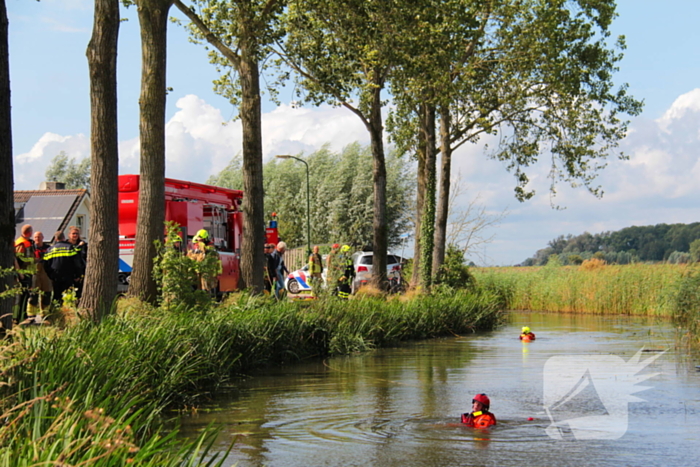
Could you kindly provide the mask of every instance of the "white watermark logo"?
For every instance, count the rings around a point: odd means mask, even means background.
[[[605,439],[618,439],[626,433],[628,426],[628,403],[645,401],[632,395],[649,387],[636,384],[658,375],[658,373],[638,375],[640,371],[660,357],[665,351],[654,355],[640,362],[640,358],[644,349],[640,349],[628,362],[616,355],[575,355],[550,357],[544,365],[544,406],[551,423],[545,432],[554,439],[574,438],[578,440]]]

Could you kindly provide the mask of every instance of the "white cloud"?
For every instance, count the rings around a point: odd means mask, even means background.
[[[89,155],[89,139],[83,134],[64,136],[48,132],[43,135],[34,145],[29,152],[14,157],[14,178],[15,188],[19,190],[37,189],[44,178],[45,172],[51,160],[63,150],[69,157],[80,160]]]
[[[678,97],[671,106],[657,122],[664,131],[668,131],[668,128],[673,122],[683,118],[688,112],[696,112],[700,111],[700,87]]]
[[[242,129],[240,121],[231,122],[224,119],[220,110],[194,95],[188,95],[179,99],[176,104],[178,110],[166,124],[166,177],[203,182],[211,175],[220,172],[236,154],[242,151]],[[355,141],[368,143],[368,135],[360,120],[347,110],[327,106],[317,109],[299,108],[283,105],[262,116],[263,146],[264,159],[268,159],[277,154],[294,154],[312,152],[329,142],[332,149],[337,150]],[[79,160],[90,155],[89,139],[86,135],[65,136],[46,132],[29,152],[15,156],[15,185],[17,189],[34,189],[44,178],[44,172],[53,157],[61,151],[65,151],[68,156]],[[138,138],[119,142],[120,173],[138,173],[140,154]],[[39,171],[27,170],[30,163],[43,169]]]

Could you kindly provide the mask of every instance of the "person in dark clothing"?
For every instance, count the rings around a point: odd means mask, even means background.
[[[274,282],[273,277],[275,274],[273,267],[271,263],[271,257],[275,247],[273,243],[266,243],[264,247],[265,258],[264,275],[264,289],[268,295],[272,293],[272,287]]]
[[[352,282],[356,275],[351,253],[351,247],[348,245],[343,245],[340,250],[340,254],[338,258],[338,262],[341,268],[342,274],[338,280],[337,289],[337,297],[344,299],[348,299],[352,291]]]
[[[81,255],[81,251],[65,239],[65,235],[60,231],[55,234],[56,243],[48,250],[44,256],[44,263],[46,271],[52,281],[55,298],[62,304],[63,302],[63,292],[71,287],[75,287],[84,274],[85,264]]]
[[[284,254],[286,250],[286,242],[279,242],[276,248],[272,253],[270,258],[269,265],[270,271],[274,272],[275,284],[275,297],[279,299],[281,290],[284,289],[284,277],[285,273],[289,274],[284,261]]]
[[[76,296],[79,300],[82,295],[82,292],[87,261],[87,256],[88,246],[86,242],[81,239],[81,232],[79,228],[75,226],[69,226],[69,236],[68,240],[79,253],[81,260],[81,268],[79,272],[78,278],[75,282]]]

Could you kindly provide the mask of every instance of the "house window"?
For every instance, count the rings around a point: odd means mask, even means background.
[[[84,229],[85,221],[85,216],[83,215],[78,215],[76,219],[76,227],[78,227],[81,231],[81,233]]]

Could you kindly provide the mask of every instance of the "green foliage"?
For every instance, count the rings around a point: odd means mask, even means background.
[[[52,159],[51,163],[45,172],[45,177],[47,181],[64,182],[66,189],[90,189],[90,184],[91,159],[89,157],[85,158],[78,163],[74,157],[69,159],[67,154],[63,150]]]
[[[673,317],[675,321],[689,331],[691,338],[691,345],[700,346],[700,272],[696,267],[685,272],[679,282],[673,305]]]
[[[476,141],[484,135],[500,134],[501,140],[490,156],[504,162],[516,181],[515,196],[522,201],[533,196],[527,173],[530,166],[547,155],[551,157],[550,190],[555,195],[557,182],[584,186],[593,194],[601,196],[603,192],[594,183],[597,173],[605,167],[605,160],[626,134],[628,123],[622,115],[639,115],[643,104],[627,94],[627,85],[615,87],[613,78],[625,47],[624,38],[612,39],[610,25],[616,15],[614,0],[595,1],[527,0],[452,2],[439,1],[420,2],[421,14],[416,17],[407,42],[413,39],[414,46],[401,68],[394,69],[390,81],[396,105],[388,125],[394,139],[402,150],[415,150],[417,145],[416,108],[419,103],[448,106],[453,117],[450,133],[452,149]],[[404,7],[409,11],[412,4],[408,2]]]
[[[636,226],[628,227],[612,232],[608,231],[597,234],[591,234],[587,232],[577,236],[570,235],[557,237],[549,242],[547,248],[538,251],[533,257],[527,260],[522,265],[542,265],[546,263],[546,258],[552,254],[578,254],[584,259],[588,259],[591,255],[603,259],[610,264],[627,264],[640,261],[660,261],[669,260],[673,252],[679,252],[673,258],[673,262],[677,262],[680,257],[680,253],[690,253],[692,260],[693,254],[691,247],[695,242],[695,250],[697,257],[694,261],[700,260],[700,222],[688,224],[659,224],[651,226]]]
[[[673,264],[685,264],[691,262],[691,257],[690,253],[675,251],[668,256],[667,262]]]
[[[373,237],[372,222],[373,206],[372,156],[369,148],[355,143],[346,147],[339,153],[331,152],[326,146],[304,158],[309,166],[312,243],[338,242],[358,246],[371,245]],[[278,225],[280,236],[291,247],[306,244],[306,167],[297,161],[272,159],[264,165],[265,212],[277,212],[279,219]],[[395,246],[400,244],[399,236],[408,230],[411,222],[410,212],[415,183],[405,160],[392,153],[387,158],[387,221],[389,228],[389,244]],[[241,189],[240,157],[236,156],[222,172],[207,181],[221,187]]]
[[[243,100],[241,84],[241,70],[251,65],[264,71],[269,67],[265,59],[271,54],[271,45],[282,38],[283,32],[278,19],[286,2],[278,1],[256,0],[243,2],[232,0],[191,0],[187,2],[183,0],[182,4],[196,14],[208,33],[225,48],[225,52],[210,43],[202,29],[192,22],[186,26],[190,33],[190,41],[198,44],[206,42],[209,58],[219,75],[213,82],[215,92],[230,101],[239,110]],[[283,72],[277,77],[272,77],[263,81],[271,98],[276,102],[277,89],[283,82],[287,73]]]
[[[578,265],[582,264],[584,260],[581,256],[576,254],[572,254],[567,257],[568,263],[574,265]]]
[[[201,276],[216,277],[219,273],[220,264],[217,256],[211,255],[205,255],[203,261],[196,261],[185,254],[180,246],[181,240],[179,226],[176,222],[166,222],[167,235],[164,244],[156,240],[157,255],[154,261],[153,275],[160,293],[160,302],[165,310],[170,310],[174,307],[187,306],[201,309],[211,305],[211,294],[197,288]]]
[[[700,238],[698,238],[690,243],[689,248],[689,252],[691,256],[692,261],[696,262],[700,261]]]
[[[243,190],[243,163],[242,154],[238,152],[231,160],[225,168],[218,174],[212,175],[207,179],[206,184],[227,188],[239,190]]]
[[[444,262],[437,275],[436,284],[444,285],[454,289],[471,288],[475,285],[475,281],[466,263],[464,256],[464,252],[456,245],[451,245],[447,246]]]

